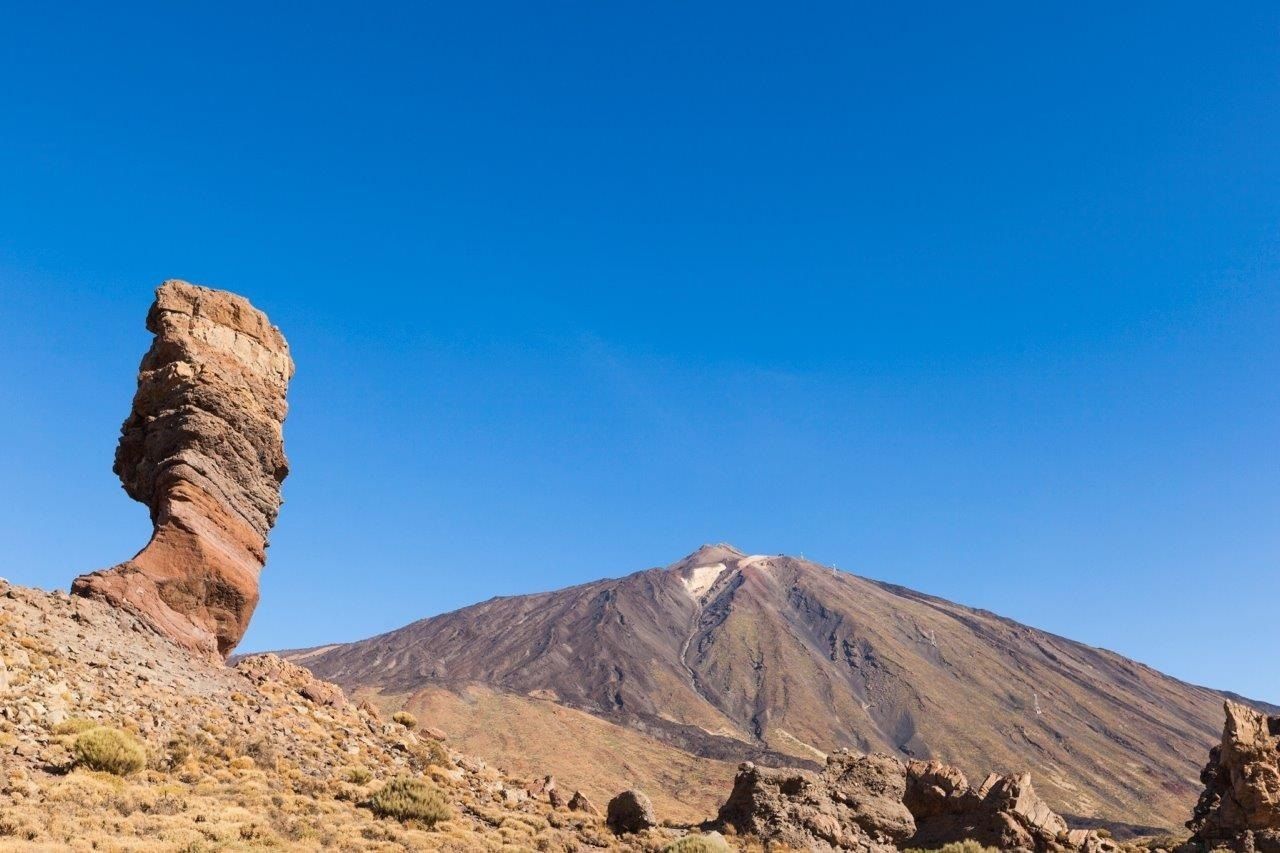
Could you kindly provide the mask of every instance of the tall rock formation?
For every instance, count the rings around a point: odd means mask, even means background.
[[[149,507],[154,529],[150,542],[132,559],[112,568],[76,578],[71,588],[74,594],[101,599],[130,612],[181,645],[209,656],[226,657],[242,638],[259,598],[259,575],[264,564],[267,539],[281,504],[280,485],[288,473],[281,428],[287,412],[286,389],[294,368],[285,339],[264,314],[239,295],[168,280],[159,287],[146,324],[156,337],[142,361],[132,411],[123,425],[114,467],[129,495]]]
[[[1228,701],[1224,704],[1226,716],[1221,744],[1213,748],[1200,778],[1206,787],[1187,826],[1194,831],[1193,840],[1208,848],[1228,848],[1239,851],[1258,851],[1262,853],[1280,853],[1280,716],[1269,716],[1242,705]]]

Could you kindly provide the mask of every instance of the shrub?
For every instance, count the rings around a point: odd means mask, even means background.
[[[392,715],[392,721],[401,725],[407,729],[414,729],[418,724],[416,717],[407,711],[399,711]]]
[[[69,718],[53,727],[52,732],[55,736],[76,735],[97,727],[101,724],[94,720],[85,718]]]
[[[431,826],[450,817],[450,811],[443,794],[438,788],[423,780],[401,777],[387,782],[370,798],[369,805],[376,815],[402,820],[416,820]]]
[[[448,752],[440,742],[431,739],[427,744],[425,748],[427,760],[429,764],[444,768],[451,767],[452,763]]]
[[[186,738],[172,738],[166,742],[163,759],[161,761],[162,769],[173,770],[181,767],[192,754],[192,745]]]
[[[689,835],[675,841],[662,848],[663,853],[729,853],[730,849],[724,839],[718,833],[710,835]]]
[[[998,848],[986,847],[971,839],[967,839],[963,841],[949,843],[933,851],[920,848],[907,849],[904,853],[999,853]]]
[[[269,740],[265,738],[258,738],[242,743],[240,748],[242,755],[251,759],[259,767],[265,769],[272,769],[275,765],[277,757],[276,752]]]
[[[363,785],[368,783],[372,778],[372,772],[363,766],[356,766],[348,769],[346,776],[348,782],[357,785]]]
[[[98,726],[80,733],[76,738],[72,750],[78,763],[92,770],[110,773],[119,776],[125,776],[142,769],[146,763],[146,752],[142,745],[130,735],[120,730],[104,726]]]

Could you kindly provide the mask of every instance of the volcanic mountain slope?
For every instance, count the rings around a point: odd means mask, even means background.
[[[556,702],[714,762],[749,758],[766,764],[805,764],[841,747],[946,760],[979,779],[989,771],[1031,770],[1048,803],[1066,815],[1169,827],[1181,824],[1197,796],[1197,773],[1219,732],[1222,693],[1186,684],[1121,656],[1057,637],[991,614],[786,556],[750,556],[725,544],[705,547],[673,565],[543,594],[498,598],[359,642],[292,653],[292,658],[326,679],[394,704],[443,706],[442,689],[474,703],[476,687],[533,702]],[[586,749],[581,730],[577,742],[557,748],[566,756]],[[494,760],[517,758],[522,746],[513,742]],[[715,779],[724,774],[717,763],[708,773]]]

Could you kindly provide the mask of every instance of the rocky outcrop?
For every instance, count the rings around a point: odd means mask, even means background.
[[[103,600],[130,612],[160,633],[191,650],[225,658],[244,634],[259,597],[259,575],[264,564],[267,538],[281,504],[280,485],[288,473],[281,428],[287,411],[286,388],[294,370],[285,339],[261,312],[240,296],[170,280],[159,287],[146,322],[155,339],[142,361],[132,411],[123,426],[114,468],[129,495],[149,507],[154,529],[150,543],[133,558],[115,567],[76,578],[72,593]]]
[[[740,834],[756,835],[769,844],[814,851],[861,850],[870,853],[891,853],[916,830],[913,819],[904,802],[906,770],[899,760],[885,755],[854,756],[846,752],[831,756],[821,774],[799,769],[784,770],[763,768],[747,762],[740,766],[730,797],[721,808],[715,824],[721,827],[731,826]]]
[[[274,654],[267,653],[245,657],[236,664],[235,669],[254,684],[263,685],[270,683],[293,691],[306,700],[320,706],[343,709],[351,705],[339,686],[319,680],[307,670]]]
[[[644,793],[634,790],[627,790],[617,795],[607,804],[606,815],[606,822],[610,829],[618,834],[637,833],[658,825],[652,803]]]
[[[351,705],[322,704],[325,692],[303,672],[268,656],[247,658],[235,667],[193,655],[147,628],[131,613],[97,600],[0,583],[0,651],[10,684],[0,701],[0,851],[170,851],[203,849],[295,851],[458,851],[537,850],[654,853],[672,839],[663,829],[613,838],[599,817],[555,810],[547,801],[512,795],[520,782],[477,759],[453,752]],[[77,769],[77,734],[98,726],[124,730],[145,749],[148,769],[121,779]],[[388,781],[427,777],[452,812],[445,829],[431,830],[418,820],[405,823],[369,809],[370,800]]]
[[[1095,832],[1083,830],[1070,831],[1065,821],[1036,794],[1029,773],[1004,776],[992,773],[977,789],[971,787],[963,773],[956,768],[937,761],[913,761],[908,764],[904,802],[916,821],[916,832],[909,842],[910,847],[936,848],[949,843],[972,840],[989,847],[1047,852],[1073,850],[1094,853],[1116,849],[1115,845]]]
[[[1205,788],[1186,827],[1193,831],[1193,841],[1204,847],[1268,853],[1280,853],[1280,716],[1268,716],[1245,706],[1228,701],[1225,705],[1226,719],[1220,744],[1211,750],[1209,761],[1200,776]]]
[[[1073,830],[1036,795],[1029,774],[1002,776],[993,773],[975,790],[960,770],[937,761],[912,761],[908,766],[890,756],[876,754],[861,756],[844,751],[830,756],[824,772],[764,769],[748,762],[741,765],[731,794],[710,826],[731,827],[742,835],[756,835],[768,844],[814,851],[857,850],[869,853],[891,853],[901,847],[935,849],[954,842],[975,841],[986,847],[1042,853],[1116,853],[1118,846],[1090,830]]]

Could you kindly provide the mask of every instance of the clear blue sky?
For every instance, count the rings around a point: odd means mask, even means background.
[[[155,285],[173,276],[246,294],[286,331],[299,365],[285,437],[294,466],[246,650],[354,639],[494,595],[543,590],[668,562],[711,540],[754,551],[801,553],[1122,652],[1186,679],[1280,701],[1275,645],[1280,584],[1280,242],[1280,8],[1272,4],[578,4],[3,4],[0,22],[0,519],[4,577],[49,588],[131,556],[149,532],[145,509],[125,497],[109,467],[148,336],[142,322]]]

